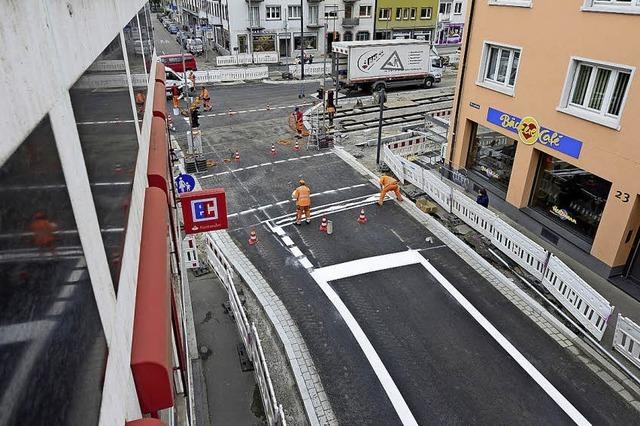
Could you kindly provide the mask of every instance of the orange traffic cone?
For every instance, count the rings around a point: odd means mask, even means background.
[[[234,160],[237,162],[241,161],[240,160],[240,156],[239,151],[236,151],[234,156]]]
[[[294,147],[294,151],[300,151],[300,148],[298,140],[296,140]]]
[[[276,156],[276,153],[275,144],[272,144],[271,150],[271,154],[272,156]]]
[[[255,230],[252,230],[250,234],[250,238],[248,241],[248,242],[250,245],[254,245],[258,243],[257,235]]]
[[[319,230],[322,232],[327,232],[327,221],[326,217],[323,217],[321,223]]]
[[[367,223],[367,219],[365,215],[364,208],[362,208],[359,216],[357,220],[358,223],[363,224]]]

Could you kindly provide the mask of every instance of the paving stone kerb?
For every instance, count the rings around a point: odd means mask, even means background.
[[[337,425],[336,417],[328,401],[327,396],[308,348],[295,322],[282,302],[274,292],[261,274],[238,247],[226,231],[219,231],[211,234],[214,241],[223,253],[232,263],[237,272],[258,300],[274,328],[283,345],[302,399],[309,423],[314,426]],[[284,406],[285,413],[288,407]]]
[[[473,268],[501,293],[561,346],[573,354],[592,370],[616,392],[640,412],[640,387],[628,379],[626,375],[592,348],[549,311],[464,242],[457,237],[442,224],[430,215],[423,212],[414,203],[398,203],[402,208],[448,246],[462,259]],[[335,153],[364,176],[369,176],[373,184],[377,186],[378,176],[363,165],[354,157],[342,148],[335,148]]]

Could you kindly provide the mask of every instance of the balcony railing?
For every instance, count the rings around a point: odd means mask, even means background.
[[[353,27],[359,25],[359,18],[343,18],[342,22],[342,26],[345,27]]]

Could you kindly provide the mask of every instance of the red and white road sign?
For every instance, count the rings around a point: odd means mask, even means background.
[[[228,222],[226,204],[226,195],[224,190],[220,188],[214,189],[180,194],[184,224],[185,234],[191,234],[219,230],[228,228]]]

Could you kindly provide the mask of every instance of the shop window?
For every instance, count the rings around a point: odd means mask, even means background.
[[[475,172],[491,184],[501,190],[506,194],[508,187],[517,145],[516,141],[490,129],[480,125],[475,125],[476,129],[474,134],[469,152],[467,164],[467,168]]]
[[[521,50],[519,48],[507,47],[485,43],[483,51],[483,58],[481,68],[481,74],[479,75],[478,84],[491,89],[499,91],[506,94],[512,95],[516,81],[519,66]]]
[[[248,49],[248,38],[246,34],[240,34],[237,36],[239,53],[247,53]]]
[[[632,72],[632,68],[621,66],[613,66],[584,60],[572,59],[562,101],[559,110],[609,127],[618,128],[622,112],[627,95]]]
[[[112,63],[124,59],[119,34],[104,50],[94,63],[79,79],[72,87],[70,91],[71,100],[98,219],[114,285],[117,289],[121,265],[134,174],[138,150],[138,141],[136,129],[136,117],[132,108],[127,76],[124,68],[99,72],[92,71],[102,62]],[[146,86],[134,85],[135,96],[146,95]],[[104,87],[105,80],[109,83],[109,87]],[[133,57],[142,58],[134,53]],[[138,110],[142,107],[136,104]]]
[[[353,36],[352,32],[348,31],[347,30],[344,34],[344,41],[351,41],[353,40]]]
[[[106,362],[107,347],[68,192],[49,119],[45,118],[0,167],[0,260],[0,396],[2,400],[0,423],[8,425],[49,425],[98,424]]]
[[[531,206],[556,222],[587,240],[592,241],[595,236],[611,187],[611,183],[601,178],[565,162],[545,154],[541,154],[539,168],[531,202]]]
[[[275,35],[253,35],[253,48],[254,52],[271,52],[276,51],[275,42]]]
[[[304,38],[304,50],[316,50],[317,48],[317,36],[315,35],[305,35]],[[294,37],[294,50],[300,50],[301,46],[300,48],[301,39],[299,34]]]
[[[361,41],[369,40],[370,38],[370,33],[367,31],[360,31],[356,33],[356,40]]]

